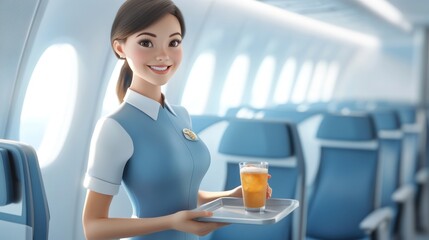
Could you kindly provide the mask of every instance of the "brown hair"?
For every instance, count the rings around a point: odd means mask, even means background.
[[[119,8],[111,28],[111,40],[112,48],[114,40],[124,40],[131,35],[148,27],[167,14],[172,14],[177,18],[181,27],[181,34],[183,38],[185,34],[185,25],[183,16],[179,8],[170,0],[126,0],[123,5]],[[119,102],[122,102],[126,92],[131,83],[133,73],[126,60],[122,67],[116,87],[116,91]],[[118,54],[115,51],[115,55],[120,58]]]

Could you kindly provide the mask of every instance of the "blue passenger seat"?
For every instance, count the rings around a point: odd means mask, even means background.
[[[264,108],[259,108],[261,109],[256,108],[243,106],[244,107],[236,107],[228,109],[226,116],[229,117],[241,118],[250,119],[259,119],[278,120],[291,122],[296,123],[300,123],[313,116],[325,112],[325,110],[320,108],[314,109],[303,109],[288,107]]]
[[[422,115],[421,109],[418,107],[411,104],[400,104],[390,106],[398,110],[404,135],[403,158],[401,165],[401,189],[412,195],[412,199],[407,199],[407,200],[401,210],[403,221],[407,223],[401,231],[404,236],[408,239],[413,238],[418,230],[417,228],[424,225],[423,221],[427,221],[428,217],[422,214],[428,207],[429,202],[428,195],[428,182],[427,177],[421,177],[427,174],[427,170],[424,166],[424,153],[423,148],[425,127],[424,120],[425,116]]]
[[[202,131],[212,125],[218,122],[223,120],[223,117],[215,115],[191,115],[192,129],[195,133],[198,133]]]
[[[381,207],[388,207],[392,209],[393,218],[390,233],[391,239],[395,236],[400,236],[401,225],[405,224],[400,217],[400,209],[406,200],[412,196],[401,194],[400,185],[400,171],[402,156],[402,147],[404,135],[401,129],[401,125],[398,112],[397,111],[384,109],[386,110],[377,109],[370,112],[374,119],[378,135],[380,146],[381,167],[380,167],[382,179],[381,188],[382,192],[381,197]],[[406,239],[404,237],[400,239]]]
[[[229,119],[229,123],[221,139],[218,151],[224,159],[224,166],[226,173],[226,180],[225,189],[231,189],[240,185],[238,161],[269,161],[269,172],[272,176],[269,183],[273,191],[272,198],[278,198],[297,199],[300,203],[300,207],[291,214],[276,224],[264,225],[232,224],[214,231],[210,239],[215,240],[233,239],[236,240],[253,240],[268,239],[273,240],[302,239],[304,234],[305,224],[304,214],[305,206],[304,188],[305,184],[305,169],[303,156],[297,130],[294,124],[283,122],[273,122],[264,120],[234,119]]]
[[[318,170],[311,195],[309,196],[307,222],[307,239],[374,239],[378,236],[386,236],[392,216],[390,208],[380,208],[380,193],[379,158],[379,145],[373,120],[371,116],[367,114],[344,115],[340,114],[326,113],[323,118],[317,133],[317,138],[320,143],[320,161]]]
[[[18,240],[25,239],[44,240],[48,239],[49,231],[49,223],[50,217],[47,199],[45,193],[43,181],[36,153],[32,147],[18,142],[7,140],[0,140],[0,239],[9,239]]]

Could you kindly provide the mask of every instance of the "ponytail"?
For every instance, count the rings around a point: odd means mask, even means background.
[[[133,73],[126,60],[125,61],[121,69],[116,87],[116,92],[119,102],[122,103],[127,90],[130,86],[131,85],[132,77]]]

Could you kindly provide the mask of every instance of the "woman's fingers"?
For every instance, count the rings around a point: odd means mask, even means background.
[[[267,195],[266,196],[268,199],[271,198],[272,194],[272,188],[268,186],[267,191]]]

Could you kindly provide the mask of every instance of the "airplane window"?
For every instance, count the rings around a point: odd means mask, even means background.
[[[339,72],[339,64],[336,62],[331,62],[329,66],[327,72],[325,83],[323,87],[322,97],[322,101],[327,101],[331,100],[336,82],[338,78]]]
[[[279,104],[286,103],[289,101],[290,96],[296,69],[296,60],[293,58],[289,58],[285,63],[283,66],[279,79],[276,86],[273,100],[275,104]]]
[[[33,146],[38,153],[40,166],[44,167],[51,163],[58,155],[66,138],[73,114],[74,104],[76,96],[76,88],[78,72],[77,55],[74,47],[68,44],[57,44],[48,48],[43,54],[36,65],[31,77],[25,96],[20,122],[20,132],[19,136],[20,140]]]
[[[203,54],[198,57],[193,66],[187,82],[185,88],[182,98],[181,104],[186,107],[190,114],[201,114],[204,112],[207,102],[209,96],[209,92],[212,81],[215,67],[215,57],[212,52],[208,52]]]
[[[317,63],[311,84],[308,94],[307,98],[308,102],[316,102],[320,101],[321,96],[322,92],[322,86],[324,86],[324,82],[326,78],[327,69],[327,65],[325,61],[321,61]]]
[[[309,61],[306,61],[302,66],[296,80],[296,83],[293,90],[292,95],[292,99],[291,99],[293,103],[300,103],[304,101],[306,96],[307,89],[308,89],[312,74],[313,67],[313,63]]]
[[[239,106],[241,102],[247,77],[247,74],[249,70],[249,66],[250,62],[249,57],[245,55],[239,55],[234,61],[230,69],[225,82],[220,100],[220,105],[219,112],[222,116],[229,108]]]
[[[252,91],[251,105],[255,107],[260,108],[265,107],[268,99],[271,87],[275,66],[275,61],[273,57],[267,56],[263,61],[257,73],[254,85]]]

